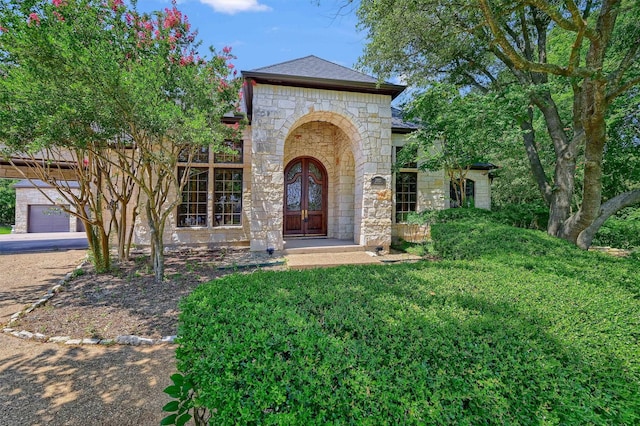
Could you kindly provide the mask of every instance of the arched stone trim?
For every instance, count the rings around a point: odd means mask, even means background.
[[[284,152],[284,145],[289,135],[299,127],[307,123],[316,121],[325,122],[332,124],[344,132],[351,143],[351,147],[355,162],[358,163],[364,161],[363,154],[363,139],[362,135],[366,133],[366,130],[361,123],[358,127],[353,123],[358,121],[346,110],[339,111],[311,111],[304,114],[295,114],[289,117],[280,129],[277,139],[277,143],[283,145],[276,148],[277,152]]]

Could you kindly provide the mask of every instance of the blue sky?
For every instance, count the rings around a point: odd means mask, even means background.
[[[193,28],[198,29],[198,38],[203,41],[201,53],[207,53],[207,47],[211,45],[220,50],[225,46],[231,46],[237,59],[232,63],[241,71],[250,70],[310,55],[314,55],[341,65],[353,68],[362,52],[365,41],[364,35],[356,30],[357,19],[353,10],[340,14],[340,6],[344,0],[321,0],[319,7],[313,0],[179,0],[178,8],[187,15]],[[170,7],[169,0],[139,0],[138,7],[141,11],[150,11]]]

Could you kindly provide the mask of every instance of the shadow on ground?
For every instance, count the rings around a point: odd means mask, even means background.
[[[0,336],[0,360],[0,423],[10,425],[157,425],[164,416],[162,407],[170,398],[161,391],[170,384],[170,376],[175,371],[174,346],[164,346],[151,348],[68,346],[24,341],[4,335]]]

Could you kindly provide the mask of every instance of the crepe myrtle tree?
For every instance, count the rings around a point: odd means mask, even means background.
[[[583,248],[588,248],[596,231],[608,217],[620,209],[640,202],[640,189],[634,188],[614,194],[603,194],[603,175],[614,171],[605,169],[604,156],[608,148],[607,119],[616,113],[616,100],[636,90],[640,82],[640,2],[633,0],[569,0],[565,1],[531,0],[514,1],[502,0],[362,0],[358,3],[347,0],[346,4],[356,5],[360,28],[366,32],[368,41],[359,65],[383,78],[399,74],[412,84],[423,85],[444,80],[467,90],[499,94],[517,89],[523,93],[523,111],[515,115],[531,170],[541,195],[549,207],[548,233],[572,242]],[[550,169],[540,158],[546,142],[553,156]],[[566,46],[564,54],[552,55],[559,45]],[[535,127],[539,117],[543,127]]]
[[[68,152],[75,152],[69,169],[92,173],[89,182],[94,194],[100,194],[101,203],[90,206],[92,217],[104,216],[99,226],[106,230],[117,216],[117,237],[122,240],[132,233],[127,214],[145,213],[150,233],[151,257],[156,280],[162,280],[164,275],[164,246],[163,235],[166,221],[181,199],[182,189],[188,178],[188,163],[201,146],[210,146],[213,151],[223,149],[223,140],[236,138],[240,128],[222,124],[223,115],[237,110],[239,97],[239,80],[230,62],[233,58],[230,47],[217,52],[211,48],[206,56],[199,56],[199,44],[187,18],[174,5],[154,13],[139,13],[135,4],[127,5],[120,0],[66,0],[15,2],[3,0],[0,4],[1,81],[0,138],[6,157],[32,156],[55,147],[63,157]],[[178,159],[187,163],[187,172],[178,177],[176,173]],[[109,167],[106,181],[97,175]],[[44,176],[47,182],[55,185],[56,178]]]

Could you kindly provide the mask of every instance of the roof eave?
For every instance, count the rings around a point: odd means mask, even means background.
[[[245,80],[245,100],[247,103],[247,111],[250,117],[252,112],[253,82],[260,84],[270,84],[284,86],[298,87],[342,91],[362,93],[389,95],[393,100],[405,90],[406,86],[387,83],[381,83],[350,81],[334,79],[328,79],[280,74],[267,73],[252,71],[242,71],[242,75]]]

